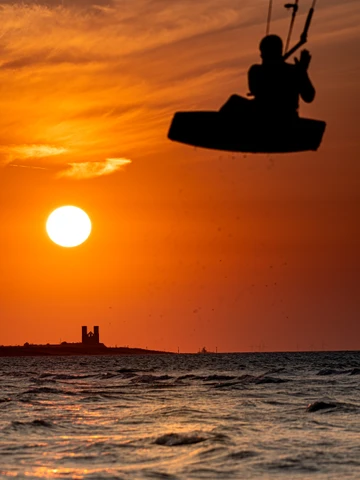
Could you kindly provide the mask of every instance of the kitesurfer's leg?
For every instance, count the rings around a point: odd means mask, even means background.
[[[232,114],[241,113],[245,115],[249,113],[252,105],[252,101],[244,97],[234,94],[233,93],[227,101],[220,109],[220,113],[227,114]]]

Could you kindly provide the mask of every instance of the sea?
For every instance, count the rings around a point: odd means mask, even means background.
[[[334,479],[360,479],[360,352],[297,352],[293,353],[191,354],[120,356],[29,357],[0,358],[0,478],[41,479]]]

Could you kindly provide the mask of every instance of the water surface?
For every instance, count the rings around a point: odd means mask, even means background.
[[[0,477],[76,479],[265,479],[279,478],[320,479],[360,479],[360,352],[321,353],[207,354],[202,355],[63,357],[0,358]]]

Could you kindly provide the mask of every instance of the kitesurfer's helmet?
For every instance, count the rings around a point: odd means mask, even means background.
[[[268,35],[263,38],[260,44],[259,49],[260,47],[261,56],[264,62],[277,62],[282,59],[283,51],[283,44],[282,40],[279,36],[275,35]]]

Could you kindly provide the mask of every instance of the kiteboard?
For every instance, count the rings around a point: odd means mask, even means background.
[[[255,153],[283,153],[307,151],[316,151],[320,146],[326,126],[325,122],[317,120],[304,118],[296,118],[282,122],[269,120],[265,121],[258,120],[248,121],[248,119],[242,120],[241,116],[237,119],[217,111],[191,111],[189,112],[176,112],[173,118],[168,134],[170,140],[197,147],[234,152]]]

